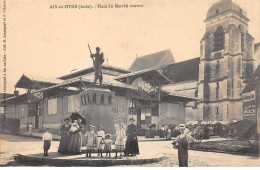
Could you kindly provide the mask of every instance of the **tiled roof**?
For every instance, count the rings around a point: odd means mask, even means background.
[[[23,74],[17,82],[15,86],[15,87],[20,88],[32,88],[33,85],[32,84],[36,85],[36,84],[41,84],[41,83],[50,85],[62,83],[63,81],[64,80],[60,80],[55,78],[48,78],[40,76],[25,74]],[[39,85],[39,89],[41,86]]]
[[[135,60],[130,67],[129,70],[136,71],[138,71],[148,69],[156,69],[166,65],[175,63],[174,57],[173,56],[171,52],[171,50],[166,50],[151,54],[136,58]]]
[[[88,68],[74,72],[57,78],[60,79],[65,80],[70,79],[76,77],[81,76],[94,72],[94,71],[93,67],[90,67]],[[125,69],[114,66],[106,64],[105,63],[102,67],[104,68],[102,69],[110,70],[125,74],[125,73],[129,73],[132,71]]]
[[[200,59],[199,57],[193,59],[169,65],[164,68],[163,69],[163,74],[167,77],[174,83],[183,82],[187,81],[198,80],[199,76],[199,67]]]

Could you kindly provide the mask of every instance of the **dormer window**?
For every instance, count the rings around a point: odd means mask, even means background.
[[[216,14],[219,14],[219,9],[216,9]]]
[[[241,8],[240,9],[240,14],[244,13],[243,12]]]

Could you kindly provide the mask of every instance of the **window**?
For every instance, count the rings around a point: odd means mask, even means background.
[[[101,97],[101,105],[104,105],[104,94],[102,94]]]
[[[216,9],[216,14],[219,14],[219,9]]]
[[[136,115],[137,113],[137,109],[138,101],[134,99],[131,99],[129,103],[129,107],[128,105],[129,110],[129,114],[131,114]]]
[[[217,107],[215,108],[216,120],[220,119],[219,118],[219,108]]]
[[[112,105],[112,96],[110,95],[108,99],[108,104],[111,105]]]
[[[245,51],[244,44],[245,44],[244,41],[244,35],[243,28],[240,24],[238,27],[238,28],[241,33],[241,51]]]
[[[194,101],[193,109],[197,109],[198,103],[198,101]],[[194,93],[194,97],[197,98],[198,96],[198,91],[197,89]]]
[[[156,106],[153,106],[151,112],[152,116],[159,116],[159,104],[158,103],[154,105]]]
[[[84,98],[86,96],[82,95],[79,97],[81,98],[81,102],[82,106],[86,105]]]
[[[219,96],[219,82],[217,80],[216,87],[216,100],[218,100]]]
[[[25,105],[17,105],[18,113],[18,117],[20,118],[24,118],[25,116]]]
[[[224,49],[224,32],[223,27],[219,27],[214,34],[214,51],[218,51]]]
[[[93,97],[93,104],[96,104],[96,94],[94,92]]]
[[[72,95],[68,97],[68,113],[70,113],[74,112],[79,111],[80,103],[79,99],[79,95]]]
[[[48,113],[49,115],[56,114],[57,114],[57,98],[53,99],[49,99],[48,102]]]
[[[91,100],[90,99],[89,94],[87,94],[87,100],[88,104],[91,104]]]
[[[174,116],[174,112],[176,109],[175,105],[171,103],[167,103],[167,108],[166,117],[168,118],[172,118]]]

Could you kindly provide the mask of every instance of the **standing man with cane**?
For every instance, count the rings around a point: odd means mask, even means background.
[[[91,50],[89,45],[88,45],[90,52],[91,55],[89,56],[91,57],[93,61],[94,68],[95,74],[94,83],[95,85],[98,78],[99,80],[100,86],[102,86],[103,75],[102,74],[102,65],[104,61],[104,55],[103,51],[101,54],[100,52],[100,48],[98,47],[96,47],[96,53],[94,54],[91,53]],[[95,57],[95,61],[94,59]]]

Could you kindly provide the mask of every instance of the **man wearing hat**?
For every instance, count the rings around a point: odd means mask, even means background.
[[[179,167],[188,167],[188,148],[191,143],[196,142],[194,138],[189,134],[191,133],[185,133],[185,124],[180,124],[179,127],[181,133],[173,142],[174,147],[178,149],[178,153]]]
[[[96,147],[98,151],[98,156],[102,155],[101,156],[102,158],[103,141],[105,138],[105,132],[103,131],[103,127],[102,126],[98,126],[97,129],[98,129],[97,134],[96,143]]]
[[[98,78],[99,80],[100,85],[102,85],[103,76],[102,73],[102,65],[104,61],[104,55],[103,51],[101,54],[100,52],[100,48],[98,47],[96,47],[96,52],[95,54],[91,54],[91,58],[95,58],[93,65],[94,63],[95,76],[94,81],[94,83],[95,85]]]

